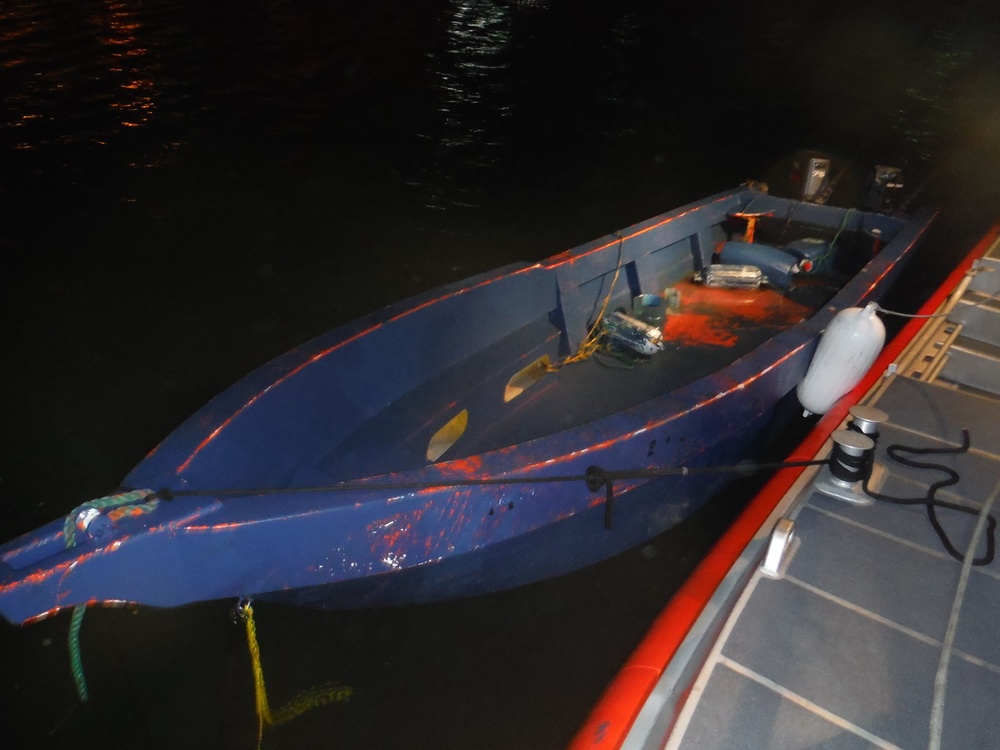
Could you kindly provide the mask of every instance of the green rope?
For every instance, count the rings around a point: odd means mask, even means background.
[[[150,490],[135,490],[127,492],[120,493],[99,498],[85,502],[76,508],[66,517],[63,530],[67,548],[75,546],[76,523],[81,513],[90,509],[103,510],[113,508],[124,508],[124,506],[134,505],[139,508],[140,502],[154,493]]]
[[[92,509],[101,510],[116,508],[123,511],[133,507],[146,513],[156,507],[158,500],[154,499],[147,502],[141,502],[154,493],[149,490],[134,490],[99,498],[86,502],[74,509],[65,519],[63,530],[67,549],[72,548],[76,543],[77,520],[84,511]],[[90,697],[84,672],[80,642],[80,631],[87,604],[81,604],[74,607],[68,635],[68,645],[72,672],[80,702],[87,702]]]
[[[73,611],[69,631],[68,642],[72,672],[78,695],[81,702],[87,702],[89,698],[89,693],[84,672],[80,647],[80,629],[86,609],[86,605],[77,605]]]

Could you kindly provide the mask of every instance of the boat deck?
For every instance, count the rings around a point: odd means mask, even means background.
[[[996,638],[1000,599],[1000,556],[984,565],[966,565],[950,556],[933,528],[926,503],[901,504],[855,495],[852,503],[817,490],[829,468],[807,469],[777,501],[763,525],[731,566],[685,636],[669,649],[669,661],[657,665],[650,656],[658,647],[645,643],[609,692],[616,709],[600,703],[573,747],[737,749],[784,748],[995,748],[1000,738],[1000,638]],[[899,498],[924,498],[932,484],[948,478],[943,470],[902,465],[886,452],[891,444],[951,451],[910,458],[953,468],[959,481],[938,490],[935,498],[974,509],[972,514],[937,508],[941,527],[960,554],[987,555],[989,531],[978,522],[981,509],[1000,517],[1000,305],[1000,229],[995,228],[982,261],[938,308],[940,317],[930,318],[862,401],[888,414],[875,448],[879,493]],[[659,678],[631,714],[625,709],[631,693],[621,687],[644,669],[657,671]],[[764,571],[772,528],[794,528],[779,568]],[[969,449],[961,452],[963,428],[969,432]],[[828,440],[816,457],[829,455]]]

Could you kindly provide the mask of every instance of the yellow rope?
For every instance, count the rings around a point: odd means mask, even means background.
[[[353,691],[351,687],[329,683],[304,690],[287,704],[272,713],[270,708],[264,679],[252,605],[248,602],[239,610],[244,620],[252,666],[255,691],[256,712],[258,719],[258,748],[260,748],[265,727],[278,726],[293,719],[311,709],[330,703],[348,701]]]
[[[556,362],[544,366],[547,372],[556,372],[566,365],[585,360],[601,349],[600,341],[602,333],[603,319],[609,304],[622,267],[622,247],[624,238],[619,236],[618,257],[617,266],[607,294],[604,300],[600,311],[587,334],[580,343],[576,352]]]
[[[252,605],[248,602],[242,611],[246,630],[249,650],[251,657],[255,689],[256,712],[258,719],[258,748],[260,748],[265,725],[271,725],[273,721],[268,702],[264,680],[259,647],[253,615]]]

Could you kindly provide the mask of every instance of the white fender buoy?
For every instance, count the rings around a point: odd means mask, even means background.
[[[842,310],[836,315],[828,328],[824,331],[806,374],[797,387],[796,393],[807,417],[811,413],[823,414],[842,396],[852,389],[861,379],[877,358],[885,342],[885,327],[876,314],[877,305],[870,303],[864,309],[855,307]]]

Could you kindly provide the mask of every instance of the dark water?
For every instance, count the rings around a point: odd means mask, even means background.
[[[811,2],[716,4],[454,1],[361,3],[7,0],[0,9],[0,78],[4,106],[0,139],[3,385],[0,397],[0,538],[10,538],[111,490],[142,456],[195,409],[252,368],[337,324],[427,288],[518,259],[540,258],[749,178],[779,178],[799,148],[824,149],[865,169],[876,162],[902,165],[912,185],[928,182],[920,200],[942,206],[942,222],[894,295],[900,307],[915,305],[997,215],[1000,158],[1000,45],[993,3]],[[303,688],[330,681],[354,688],[350,701],[319,708],[266,735],[264,747],[552,748],[563,746],[667,598],[740,506],[743,495],[734,492],[651,544],[591,569],[511,592],[440,605],[328,614],[261,604],[257,617],[271,703],[279,705]],[[85,708],[77,705],[65,649],[67,616],[24,628],[0,626],[0,747],[250,748],[256,741],[252,680],[243,632],[229,620],[230,601],[174,609],[89,612],[82,644],[92,696]]]

